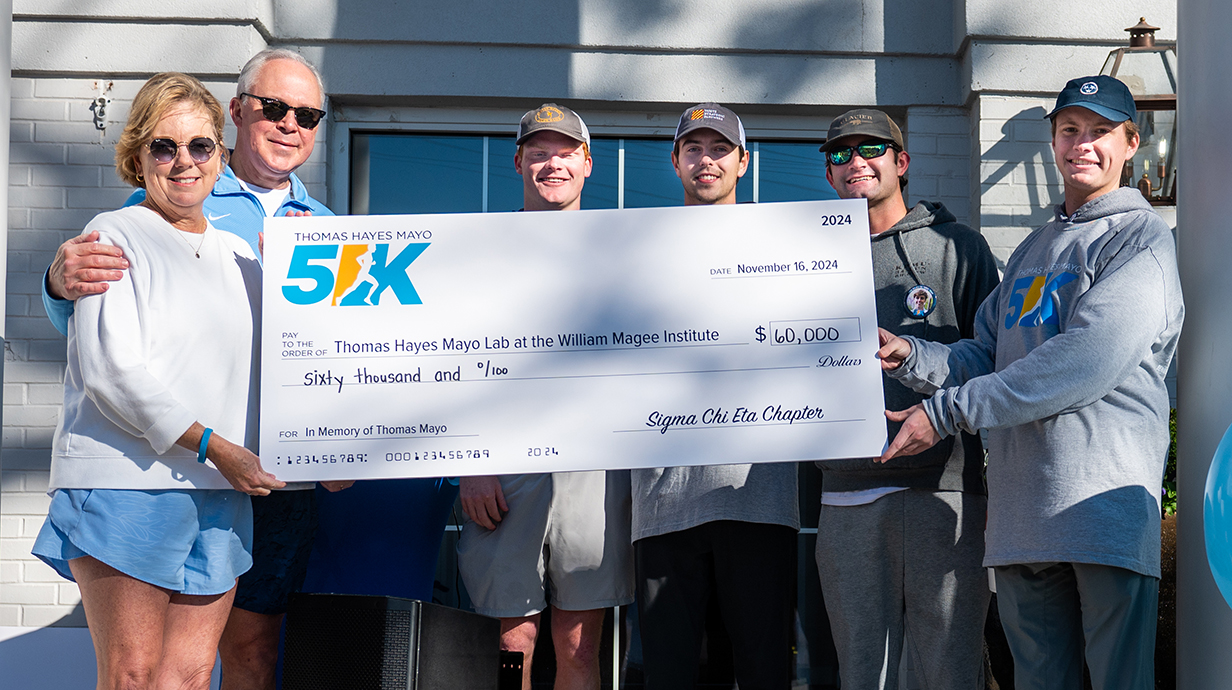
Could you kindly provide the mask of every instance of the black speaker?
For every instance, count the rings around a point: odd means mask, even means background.
[[[294,594],[290,600],[287,615],[282,690],[497,690],[500,667],[500,620],[445,606],[392,597],[321,594]]]
[[[499,686],[500,690],[521,690],[523,677],[523,666],[524,656],[522,652],[502,650],[500,654]]]

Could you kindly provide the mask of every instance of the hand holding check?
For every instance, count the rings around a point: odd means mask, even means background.
[[[903,423],[898,434],[879,459],[882,464],[895,457],[914,455],[924,451],[938,443],[941,439],[921,405],[917,404],[905,410],[897,411],[885,411],[886,417],[892,421]],[[911,343],[880,327],[878,333],[881,348],[876,352],[883,371],[896,370],[911,354]]]

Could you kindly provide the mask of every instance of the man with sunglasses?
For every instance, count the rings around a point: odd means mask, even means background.
[[[731,656],[737,683],[741,688],[786,689],[791,686],[797,534],[799,527],[796,463],[672,467],[632,470],[633,524],[638,610],[647,690],[672,690],[695,687],[710,600],[713,593],[732,643]],[[716,103],[703,103],[685,110],[678,123],[671,160],[683,187],[685,206],[736,203],[736,185],[750,163],[743,126],[736,113]]]
[[[963,434],[922,453],[881,464],[874,458],[820,461],[823,483],[816,558],[844,688],[896,688],[904,637],[911,651],[915,673],[926,688],[982,688],[983,630],[990,595],[982,562],[986,500],[982,477],[983,449],[977,435]],[[976,310],[998,282],[996,265],[985,240],[938,203],[921,201],[909,210],[902,194],[910,161],[900,129],[887,114],[874,109],[856,109],[833,119],[824,146],[826,177],[841,198],[867,200],[879,326],[894,333],[947,343],[972,336]],[[887,377],[883,381],[887,409],[902,409],[918,403],[923,397]],[[891,436],[900,425],[889,424]]]
[[[457,547],[458,567],[477,613],[501,618],[501,648],[524,654],[522,689],[529,690],[534,651],[544,609],[548,609],[556,664],[555,688],[562,690],[597,688],[600,682],[600,642],[606,610],[633,602],[633,560],[629,534],[630,495],[628,470],[596,471],[465,477],[460,478],[461,504],[466,517]],[[548,102],[521,117],[513,166],[523,179],[523,211],[569,211],[581,209],[581,193],[592,168],[589,130],[574,110]]]
[[[317,71],[298,54],[284,49],[267,49],[254,56],[241,70],[236,96],[230,102],[230,115],[237,128],[237,138],[226,169],[206,203],[207,219],[216,227],[242,236],[257,252],[259,235],[266,217],[290,215],[332,215],[331,211],[310,195],[294,171],[306,162],[314,149],[316,129],[325,114],[321,107],[324,94]],[[71,239],[59,248],[44,283],[44,303],[54,324],[65,324],[75,298],[107,290],[107,281],[118,280],[127,264],[116,248],[97,244],[89,235]],[[125,205],[137,204],[145,197],[140,189],[129,198]]]
[[[204,205],[205,216],[215,228],[236,234],[248,242],[259,255],[259,237],[266,216],[333,215],[329,209],[309,195],[294,171],[308,159],[314,147],[316,129],[324,115],[322,83],[316,69],[296,52],[269,48],[251,58],[240,72],[236,97],[230,101],[230,115],[237,128],[237,142],[225,169]],[[253,568],[240,577],[232,611],[220,642],[224,690],[273,690],[279,634],[289,595],[303,584],[318,519],[312,483],[305,483],[253,500],[254,529]],[[107,281],[119,280],[127,263],[117,247],[98,244],[96,232],[67,241],[60,247],[44,281],[44,305],[55,327],[65,334],[75,298],[107,290]],[[219,142],[197,139],[187,142],[155,139],[149,146],[153,157],[171,160],[182,145],[195,160],[207,159]],[[144,190],[136,190],[125,206],[143,201]],[[347,483],[328,483],[327,488],[335,490]]]

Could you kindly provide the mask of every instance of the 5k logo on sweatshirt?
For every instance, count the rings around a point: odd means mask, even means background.
[[[296,283],[282,285],[283,296],[292,304],[309,305],[329,300],[330,306],[372,306],[380,304],[382,298],[390,294],[402,305],[423,304],[410,279],[408,271],[411,263],[421,255],[430,243],[408,243],[391,256],[391,246],[386,243],[371,244],[301,244],[294,247],[286,278]]]
[[[1013,284],[1013,290],[1010,297],[1009,310],[1005,320],[1005,329],[1009,331],[1015,324],[1025,327],[1034,327],[1046,324],[1055,324],[1059,323],[1060,297],[1056,294],[1058,288],[1078,278],[1076,273],[1065,271],[1058,271],[1035,276],[1029,276],[1017,279]]]

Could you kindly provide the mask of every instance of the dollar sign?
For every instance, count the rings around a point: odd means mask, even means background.
[[[764,342],[766,338],[765,332],[765,328],[762,326],[758,326],[755,330],[757,335],[756,337],[758,342]]]

